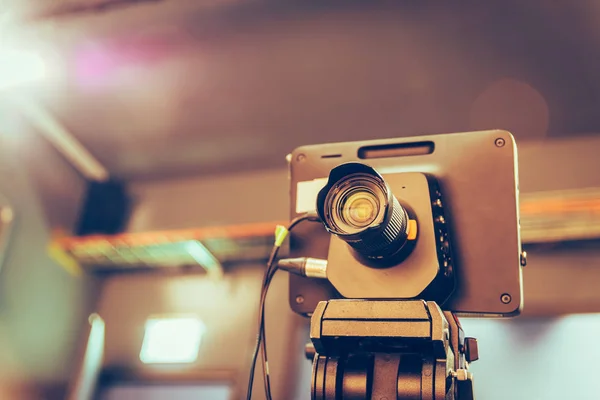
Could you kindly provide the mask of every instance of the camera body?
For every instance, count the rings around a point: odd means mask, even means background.
[[[316,209],[325,224],[304,224],[293,231],[290,244],[291,256],[327,259],[327,280],[321,282],[290,274],[290,306],[296,313],[310,315],[319,301],[340,298],[365,299],[420,299],[437,302],[444,310],[467,316],[514,316],[522,309],[521,245],[519,231],[517,154],[514,139],[506,130],[486,131],[307,146],[295,149],[290,158],[291,214],[292,218]]]
[[[454,275],[451,251],[445,221],[440,191],[434,179],[422,173],[411,172],[388,174],[385,180],[391,188],[399,188],[394,193],[401,201],[402,206],[407,210],[416,231],[397,256],[369,258],[352,249],[346,242],[335,235],[331,237],[327,260],[327,277],[329,281],[344,298],[365,299],[399,299],[426,298],[443,304],[454,289]],[[403,282],[400,284],[389,284],[392,282]]]

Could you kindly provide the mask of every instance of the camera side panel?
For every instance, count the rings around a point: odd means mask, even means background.
[[[297,208],[298,196],[303,197],[302,205],[310,204],[310,186],[318,187],[331,169],[342,163],[356,161],[368,164],[384,175],[400,172],[419,172],[433,175],[440,185],[454,254],[457,283],[456,290],[443,308],[461,315],[480,316],[508,316],[518,314],[522,306],[522,283],[520,261],[521,246],[519,232],[517,160],[516,147],[512,135],[504,130],[474,132],[318,145],[301,147],[292,152],[290,163],[291,193],[291,217],[296,216],[307,210]],[[290,277],[290,303],[293,310],[302,314],[311,313],[319,300],[325,300],[339,296],[330,284],[294,277]],[[300,230],[292,235],[291,255],[326,258],[330,238],[324,229],[307,237]],[[293,237],[301,238],[303,246],[295,246]],[[298,185],[304,181],[304,193],[298,193]],[[304,301],[299,305],[296,301],[298,295],[304,295]],[[412,145],[419,142],[418,148]]]

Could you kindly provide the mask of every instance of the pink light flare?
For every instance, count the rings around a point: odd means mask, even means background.
[[[144,37],[110,42],[86,43],[77,49],[74,58],[76,84],[86,87],[104,87],[122,83],[120,76],[125,72],[133,70],[140,71],[148,71],[172,57],[179,45],[172,41],[161,38]]]

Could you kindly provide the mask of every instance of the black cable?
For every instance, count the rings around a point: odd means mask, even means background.
[[[304,221],[318,222],[322,221],[316,212],[309,212],[293,219],[287,229],[289,231],[291,231],[295,226]]]
[[[279,252],[281,245],[276,243],[271,250],[261,288],[261,295],[259,305],[259,317],[258,322],[259,326],[256,344],[253,352],[246,399],[251,400],[257,358],[260,350],[262,350],[262,363],[265,392],[267,400],[271,400],[271,395],[270,378],[266,345],[265,318],[265,302],[269,286],[277,269],[275,261]],[[288,232],[300,223],[304,221],[321,221],[316,213],[308,213],[292,220],[287,229]]]
[[[266,400],[272,400],[271,396],[271,392],[270,375],[268,364],[267,350],[266,343],[267,343],[265,317],[264,306],[263,309],[261,325],[261,330],[260,334],[262,335],[261,348],[262,358],[261,360],[263,373],[264,389],[265,387]],[[266,284],[265,291],[265,301],[266,299],[266,294],[271,281],[275,274],[278,268],[275,263],[272,267],[269,277]]]
[[[259,305],[259,329],[255,346],[252,357],[247,393],[247,400],[251,400],[254,379],[254,375],[256,366],[256,362],[263,338],[264,330],[264,313],[265,303],[268,286],[270,283],[270,277],[273,264],[279,250],[279,246],[274,246],[271,252],[267,265],[267,269],[264,276],[261,288],[261,295]]]

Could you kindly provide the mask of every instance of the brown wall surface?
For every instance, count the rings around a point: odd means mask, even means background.
[[[62,229],[69,231],[75,221],[85,183],[47,143],[26,129],[0,131],[0,192],[10,201],[15,211],[14,229],[3,266],[0,270],[0,361],[0,398],[14,399],[63,398],[65,385],[72,372],[81,329],[93,302],[94,283],[86,276],[72,276],[50,259],[46,252],[51,230]]]
[[[247,265],[229,272],[219,281],[212,281],[203,275],[192,274],[176,275],[150,274],[112,277],[105,281],[98,310],[106,323],[106,338],[105,369],[109,371],[125,371],[133,376],[132,380],[161,382],[183,379],[187,376],[200,382],[224,379],[232,384],[240,398],[246,389],[250,356],[256,339],[259,290],[263,267],[255,265]],[[272,373],[274,398],[289,398],[295,389],[297,358],[300,350],[297,325],[300,319],[290,311],[287,302],[287,277],[281,273],[273,281],[267,301],[267,326],[269,357]],[[139,357],[146,319],[152,316],[171,316],[180,314],[192,315],[202,320],[206,327],[196,362],[177,368],[143,364]],[[256,399],[264,398],[261,380],[257,379],[255,386]],[[260,377],[260,365],[255,373]]]

